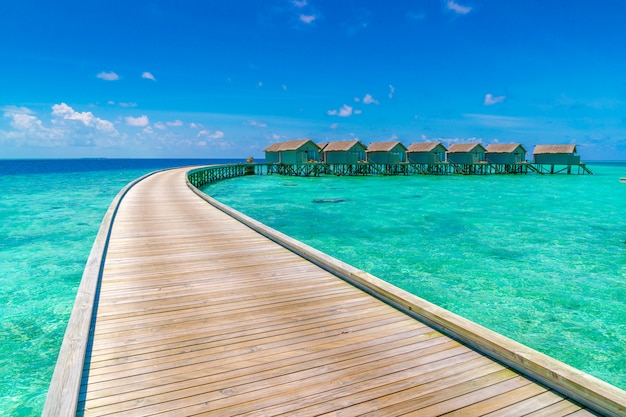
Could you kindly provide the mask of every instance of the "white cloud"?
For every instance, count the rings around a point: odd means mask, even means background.
[[[129,116],[125,118],[126,124],[129,126],[139,127],[143,127],[148,126],[149,122],[149,118],[145,115],[141,115],[143,116],[135,117]]]
[[[503,102],[506,98],[505,96],[494,96],[490,93],[489,93],[485,95],[484,101],[484,105],[488,106]]]
[[[344,104],[340,110],[339,108],[339,111],[338,116],[342,117],[346,117],[351,116],[353,112],[353,108],[352,107],[345,104]]]
[[[20,130],[44,130],[41,120],[36,117],[29,114],[21,113],[10,113],[6,112],[4,116],[13,120],[9,124],[14,128]]]
[[[358,109],[355,109],[354,112],[355,115],[359,115],[362,114],[362,110]]]
[[[112,81],[119,80],[119,75],[114,72],[110,71],[111,72],[99,72],[101,73],[97,74],[97,78],[99,78],[108,81]]]
[[[148,72],[143,72],[141,76],[142,78],[147,79],[154,81],[156,81],[156,79],[152,73]]]
[[[307,0],[293,0],[292,3],[293,4],[297,7],[299,8],[303,8],[303,7],[307,6],[308,3]]]
[[[306,24],[310,24],[317,19],[315,15],[309,15],[301,14],[299,18],[300,21]]]
[[[165,130],[166,129],[166,125],[161,122],[158,122],[154,123],[154,128],[161,130]]]
[[[364,104],[378,104],[380,103],[371,96],[373,95],[367,94],[366,94],[362,100]]]
[[[212,133],[208,130],[203,130],[198,133],[196,137],[200,138],[201,137],[209,139],[221,139],[225,136],[224,132],[218,130]]]
[[[267,124],[263,122],[259,122],[252,120],[248,120],[250,121],[245,122],[246,125],[256,127],[263,128],[267,127]]]
[[[85,126],[96,128],[98,130],[118,133],[111,122],[97,117],[90,112],[77,112],[71,107],[64,103],[59,104],[52,105],[52,114],[65,120],[81,121]]]
[[[389,87],[389,93],[388,95],[389,99],[392,99],[394,95],[395,91],[395,87],[394,86],[390,84]]]
[[[348,117],[352,115],[353,113],[353,109],[352,107],[347,105],[348,104],[344,104],[339,110],[329,110],[328,109],[327,114],[332,116],[336,115],[342,117]]]
[[[562,94],[556,101],[557,106],[572,109],[584,107],[596,110],[612,110],[619,106],[623,106],[624,102],[620,100],[603,98],[594,99],[580,98],[573,98]]]
[[[520,117],[502,116],[498,115],[476,114],[463,114],[464,117],[471,119],[480,124],[488,127],[509,128],[527,127],[531,124],[529,119],[524,118]]]
[[[20,145],[45,147],[62,146],[66,143],[63,139],[63,131],[56,128],[48,128],[43,125],[42,121],[37,118],[30,109],[23,107],[8,106],[0,108],[0,110],[4,110],[4,117],[10,119],[9,124],[13,130],[7,131],[0,130],[0,143],[6,139]]]
[[[166,122],[166,125],[172,127],[179,127],[183,126],[184,123],[182,121],[177,119],[177,120],[170,122]]]
[[[285,91],[287,90],[287,86],[285,84],[281,84],[282,89]]]
[[[421,137],[423,141],[440,142],[445,145],[444,146],[448,147],[452,144],[465,143],[484,143],[483,138],[473,137],[466,138],[452,137],[437,137],[429,138],[423,135]]]
[[[0,107],[0,111],[1,111],[5,112],[5,116],[7,116],[7,114],[35,114],[33,111],[25,107],[9,106],[2,106],[4,107]]]
[[[468,14],[472,9],[471,7],[463,6],[459,5],[459,4],[452,0],[447,1],[447,8],[450,10],[455,12],[459,14]]]

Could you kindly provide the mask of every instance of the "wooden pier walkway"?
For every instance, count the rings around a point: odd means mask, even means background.
[[[398,415],[433,416],[596,416],[582,405],[418,321],[411,313],[444,316],[441,327],[453,328],[460,322],[451,315],[320,253],[314,263],[264,236],[210,204],[186,186],[186,168],[160,172],[143,179],[119,195],[115,212],[110,209],[109,231],[104,222],[93,252],[102,256],[103,265],[90,259],[83,281],[97,271],[90,340],[81,340],[81,325],[92,312],[82,283],[47,399],[44,416],[84,415],[89,416],[178,416],[201,415],[229,416]],[[511,342],[512,355],[527,363],[531,375],[545,375],[580,393],[583,402],[598,397],[599,410],[613,416],[622,412],[621,391],[567,367],[562,371],[546,358]],[[410,315],[378,299],[318,265],[332,262],[347,275],[362,278],[357,284],[394,301]],[[487,330],[481,336],[495,345],[508,344]],[[486,342],[491,355],[507,356]],[[84,355],[84,365],[71,363]],[[576,385],[582,378],[591,388]]]

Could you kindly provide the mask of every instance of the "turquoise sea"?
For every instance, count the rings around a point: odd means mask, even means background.
[[[625,389],[626,384],[626,269],[626,186],[617,180],[626,176],[626,163],[590,163],[594,176],[556,176],[340,177],[304,178],[268,176],[231,179],[209,186],[206,192],[279,230],[440,305]],[[230,162],[210,160],[60,160],[0,161],[0,415],[39,416],[81,275],[104,213],[117,193],[129,182],[146,173],[167,167]]]

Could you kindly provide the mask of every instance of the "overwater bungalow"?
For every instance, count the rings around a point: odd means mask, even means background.
[[[323,159],[326,163],[343,164],[355,164],[366,159],[366,153],[367,147],[362,142],[357,139],[353,140],[347,141],[336,141],[328,143],[323,150]]]
[[[320,147],[311,140],[309,139],[302,139],[298,140],[291,140],[280,143],[272,144],[264,150],[267,163],[298,164],[305,163],[311,161],[318,161],[320,156]]]
[[[319,159],[320,162],[325,162],[324,155],[324,150],[328,143],[319,143],[317,144],[320,150],[319,153],[320,156]]]
[[[477,164],[485,160],[486,149],[479,143],[467,143],[463,144],[451,144],[447,152],[447,159],[449,163],[464,164]]]
[[[414,143],[410,145],[407,151],[407,159],[409,163],[429,164],[445,162],[446,154],[447,149],[439,142],[420,142],[418,143]]]
[[[527,152],[521,144],[514,143],[512,144],[491,144],[487,146],[485,155],[487,162],[494,164],[518,164],[525,161]]]
[[[533,152],[533,156],[535,164],[558,165],[576,165],[580,164],[580,156],[574,154],[577,152],[575,144],[558,144],[556,145],[536,145]]]
[[[271,145],[264,149],[265,155],[265,159],[267,163],[278,163],[279,161],[279,153],[280,147],[282,143],[276,143]]]
[[[366,152],[368,162],[376,164],[394,164],[402,162],[406,162],[406,155],[407,149],[400,141],[395,141],[391,142],[374,142],[369,145]]]

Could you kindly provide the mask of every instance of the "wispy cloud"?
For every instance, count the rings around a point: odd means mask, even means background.
[[[142,78],[147,79],[154,81],[156,81],[156,79],[152,73],[148,72],[143,72],[141,76]]]
[[[213,140],[218,139],[223,139],[225,135],[223,131],[217,130],[214,132],[212,132],[208,130],[202,130],[197,134],[196,138],[204,138]]]
[[[448,147],[452,144],[467,143],[484,143],[483,138],[477,137],[469,137],[465,138],[453,137],[434,137],[430,138],[425,135],[421,135],[421,140],[426,141],[437,142],[441,142],[444,146]]]
[[[297,18],[297,22],[300,24],[311,25],[319,19],[320,19],[321,15],[318,10],[310,5],[308,0],[291,0],[291,3],[294,8],[290,13],[294,13]]]
[[[624,105],[623,101],[615,99],[599,98],[592,99],[584,98],[573,98],[562,94],[556,101],[557,106],[571,109],[582,108],[587,108],[597,110],[611,110]]]
[[[33,111],[25,107],[20,107],[10,105],[12,106],[4,106],[0,107],[0,111],[1,111],[5,112],[5,116],[7,116],[7,114],[35,114]]]
[[[57,104],[52,106],[52,115],[60,118],[64,120],[81,121],[86,127],[93,127],[98,130],[110,132],[116,132],[115,128],[111,122],[97,117],[90,112],[77,112],[70,106],[65,103]]]
[[[489,106],[504,102],[506,98],[506,96],[495,96],[488,92],[485,96],[483,105]]]
[[[180,127],[184,126],[184,123],[180,120],[176,119],[178,120],[163,122],[157,122],[153,124],[154,128],[161,130],[164,130],[168,128],[166,127]],[[195,126],[191,126],[189,127],[193,127]]]
[[[461,5],[452,0],[448,0],[447,2],[447,6],[448,10],[454,11],[455,13],[464,15],[469,13],[472,9],[472,7],[464,6]]]
[[[116,73],[111,71],[112,72],[100,72],[96,77],[103,80],[110,81],[114,81],[119,80],[120,76]]]
[[[149,120],[148,116],[144,115],[137,117],[135,117],[129,116],[125,118],[125,121],[128,126],[139,127],[144,127],[149,125]]]
[[[316,15],[310,15],[302,14],[299,16],[299,20],[304,23],[306,24],[310,24],[314,22],[316,19],[317,18]]]
[[[263,128],[267,127],[267,124],[262,122],[260,122],[253,120],[249,120],[243,124],[255,127]]]
[[[463,116],[467,118],[471,119],[481,125],[490,127],[507,128],[527,127],[531,124],[529,120],[525,118],[519,117],[503,116],[497,115],[475,114],[464,114]]]
[[[390,84],[389,87],[389,93],[388,95],[389,99],[392,99],[395,93],[395,88],[394,86]]]

